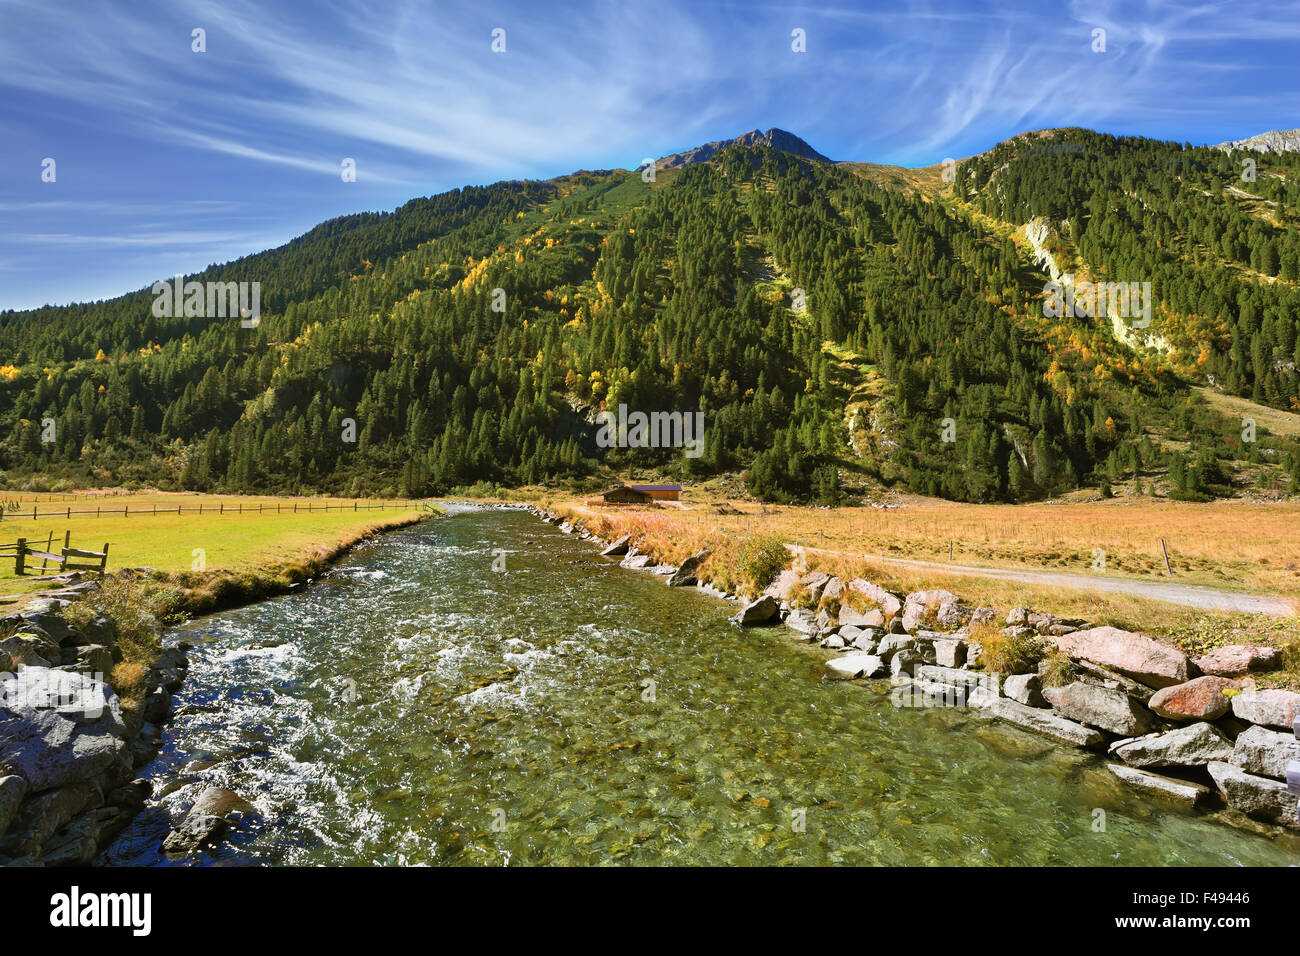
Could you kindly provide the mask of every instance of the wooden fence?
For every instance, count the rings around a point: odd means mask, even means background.
[[[347,503],[330,504],[315,504],[309,501],[305,503],[292,502],[292,507],[279,501],[273,506],[260,501],[255,508],[242,502],[234,503],[200,504],[196,507],[159,507],[156,503],[151,506],[137,507],[133,512],[127,504],[122,509],[97,507],[93,510],[75,510],[70,506],[60,510],[38,511],[39,505],[33,505],[32,511],[0,511],[0,520],[36,520],[42,517],[49,517],[70,519],[77,516],[107,517],[116,515],[124,517],[147,515],[180,515],[185,512],[201,514],[259,514],[306,513],[336,510],[344,511],[383,510],[389,507],[399,510],[421,508],[421,502],[363,504],[355,500],[350,507]]]
[[[102,552],[70,548],[70,530],[66,532],[61,552],[53,552],[53,531],[49,534],[42,550],[39,541],[30,544],[25,537],[19,537],[15,543],[0,544],[0,557],[7,557],[11,552],[15,562],[15,575],[20,576],[25,574],[31,559],[41,559],[40,574],[47,573],[49,562],[54,562],[59,573],[76,570],[89,570],[102,574],[106,568],[109,544],[105,543]]]

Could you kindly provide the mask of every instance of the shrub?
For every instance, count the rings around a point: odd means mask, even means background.
[[[779,537],[768,535],[747,538],[741,546],[736,562],[741,584],[749,594],[757,594],[769,585],[791,560],[791,555]]]
[[[1050,648],[1047,641],[1035,634],[1024,634],[1008,635],[994,625],[981,625],[972,629],[971,639],[983,647],[981,662],[984,670],[1006,676],[1036,671],[1037,666],[1048,654]]]

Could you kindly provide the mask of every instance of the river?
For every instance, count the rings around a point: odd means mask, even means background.
[[[591,546],[523,512],[467,510],[375,538],[312,584],[285,596],[205,618],[172,631],[166,639],[192,642],[191,667],[159,755],[142,773],[155,782],[155,800],[101,856],[99,863],[149,865],[533,864],[1184,865],[1283,865],[1300,861],[1300,838],[1235,829],[1214,818],[1169,811],[1134,794],[1106,772],[1104,760],[954,708],[894,708],[888,683],[822,680],[824,652],[796,642],[784,627],[740,631],[727,621],[735,606],[689,589],[667,589],[661,578],[620,568]],[[207,785],[227,786],[255,807],[225,844],[190,857],[166,859],[157,847],[190,799]]]

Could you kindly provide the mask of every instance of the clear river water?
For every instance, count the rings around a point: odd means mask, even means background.
[[[208,617],[171,631],[167,639],[192,642],[191,667],[158,757],[146,768],[157,799],[101,856],[99,862],[156,865],[846,864],[867,865],[1284,865],[1300,862],[1300,837],[1234,828],[1215,818],[1175,812],[1138,796],[1111,777],[1102,759],[956,708],[895,708],[887,681],[849,683],[822,679],[825,651],[799,643],[784,627],[739,630],[727,621],[735,606],[600,557],[595,547],[521,512],[470,509],[378,537],[352,553],[321,579],[288,595]],[[229,788],[253,806],[240,827],[216,850],[168,860],[157,847],[190,800],[209,784]]]

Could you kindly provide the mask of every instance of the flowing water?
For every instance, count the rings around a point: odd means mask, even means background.
[[[205,618],[168,635],[192,642],[191,667],[160,755],[147,769],[158,798],[102,856],[100,862],[144,864],[926,864],[1289,864],[1300,860],[1300,838],[1250,832],[1148,803],[1112,778],[1101,759],[954,708],[894,708],[887,682],[832,682],[820,678],[826,652],[796,642],[784,627],[741,631],[727,623],[734,605],[619,566],[592,547],[522,512],[470,510],[389,534],[357,550],[319,581],[287,596]],[[230,841],[215,850],[168,861],[157,847],[193,797],[207,785],[227,787],[254,806]]]

